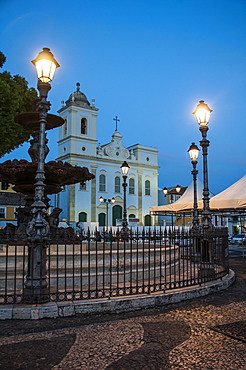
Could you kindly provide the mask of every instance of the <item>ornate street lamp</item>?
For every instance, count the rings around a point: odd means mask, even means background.
[[[46,276],[46,249],[47,243],[46,238],[49,232],[49,225],[46,219],[47,211],[47,207],[45,203],[45,186],[44,182],[45,178],[44,165],[45,156],[47,155],[46,150],[46,142],[45,127],[47,123],[47,113],[50,108],[50,104],[47,100],[48,93],[51,88],[50,82],[52,81],[56,68],[60,66],[48,48],[43,48],[43,50],[32,63],[35,65],[38,78],[38,82],[37,87],[40,94],[36,109],[39,113],[38,151],[37,156],[37,169],[35,179],[35,193],[34,202],[31,207],[32,220],[28,224],[26,231],[29,238],[29,261],[28,272],[25,286],[24,295],[26,302],[41,303],[49,300]]]
[[[99,199],[99,200],[101,203],[105,203],[106,205],[106,225],[108,228],[108,206],[110,203],[113,204],[115,203],[115,199],[114,197],[110,199],[106,199],[101,196]]]
[[[196,168],[198,156],[199,156],[199,152],[200,150],[195,143],[192,143],[188,151],[191,160],[192,166],[193,164],[193,169],[191,172],[193,176],[194,197],[193,216],[193,228],[196,228],[196,230],[199,226],[198,210],[197,195],[197,176],[198,172]]]
[[[124,198],[123,215],[122,225],[123,227],[123,232],[126,232],[127,230],[128,223],[127,220],[126,200],[126,191],[127,185],[126,181],[128,173],[130,167],[126,161],[125,160],[121,167],[123,179],[123,184],[122,182]]]
[[[208,228],[212,225],[211,219],[211,215],[209,203],[209,199],[208,176],[208,172],[207,159],[209,143],[211,143],[207,140],[208,122],[209,124],[210,115],[212,111],[208,106],[203,100],[201,100],[193,113],[196,117],[198,123],[200,127],[199,128],[202,134],[202,140],[199,142],[202,147],[203,161],[203,178],[204,182],[203,195],[203,218],[202,223],[204,228]]]

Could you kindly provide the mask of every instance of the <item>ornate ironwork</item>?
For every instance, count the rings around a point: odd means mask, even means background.
[[[130,230],[125,241],[120,229],[115,232],[104,229],[97,230],[93,232],[81,230],[79,235],[72,230],[63,229],[62,240],[56,232],[51,239],[47,237],[47,256],[40,255],[46,250],[37,243],[34,247],[23,240],[17,235],[11,236],[0,232],[0,242],[2,246],[0,250],[1,265],[0,282],[0,303],[17,303],[28,302],[25,289],[25,276],[31,273],[26,270],[28,264],[32,266],[33,262],[39,258],[46,262],[41,271],[46,271],[48,286],[41,285],[44,276],[39,273],[40,285],[36,288],[35,281],[31,287],[36,294],[38,288],[45,298],[50,301],[77,300],[92,299],[140,294],[148,294],[152,292],[164,292],[168,290],[200,284],[223,277],[228,273],[228,228],[193,228],[189,230],[182,228],[159,228]],[[28,294],[29,302],[36,303],[36,295]],[[53,218],[56,225],[56,213]]]

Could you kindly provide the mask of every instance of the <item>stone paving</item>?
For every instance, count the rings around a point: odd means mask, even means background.
[[[185,369],[246,370],[246,364],[246,257],[231,258],[231,267],[236,273],[237,278],[235,284],[228,289],[203,298],[169,305],[158,309],[154,309],[125,314],[51,319],[45,319],[36,321],[26,320],[8,320],[0,323],[0,369],[9,370],[42,370],[60,370],[81,369],[88,370],[105,369],[110,370]]]

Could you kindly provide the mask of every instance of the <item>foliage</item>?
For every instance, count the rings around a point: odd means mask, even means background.
[[[0,158],[6,153],[8,153],[17,148],[23,143],[29,139],[30,135],[30,131],[15,123],[14,118],[16,114],[25,112],[32,111],[32,102],[37,96],[37,91],[33,88],[28,88],[28,83],[25,78],[18,75],[11,76],[9,72],[5,71],[0,74],[0,123],[1,127],[0,134]],[[0,67],[3,65],[6,59],[3,53],[0,51]]]

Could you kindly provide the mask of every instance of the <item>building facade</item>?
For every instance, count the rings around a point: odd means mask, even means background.
[[[18,208],[24,206],[25,202],[25,197],[23,194],[17,193],[13,190],[13,185],[10,184],[5,182],[0,182],[0,229],[5,228],[8,223],[17,224],[16,212],[16,208]]]
[[[99,144],[97,138],[97,121],[98,111],[93,100],[91,104],[80,90],[80,84],[77,84],[77,90],[73,93],[58,112],[65,121],[64,125],[59,128],[58,151],[58,160],[65,161],[71,164],[86,167],[94,174],[95,179],[84,184],[77,184],[64,187],[63,191],[56,195],[54,201],[54,206],[64,209],[59,217],[67,219],[70,223],[85,222],[97,223],[101,226],[110,225],[117,226],[122,218],[123,210],[123,194],[121,165],[125,160],[130,167],[127,178],[127,191],[126,202],[128,219],[139,221],[139,225],[153,225],[154,219],[149,212],[149,206],[158,205],[158,150],[152,147],[136,144],[129,147],[124,147],[122,134],[116,129],[112,136],[111,141],[103,145]],[[116,199],[114,203],[108,202],[112,198]],[[100,202],[100,197],[104,198],[106,202]]]

